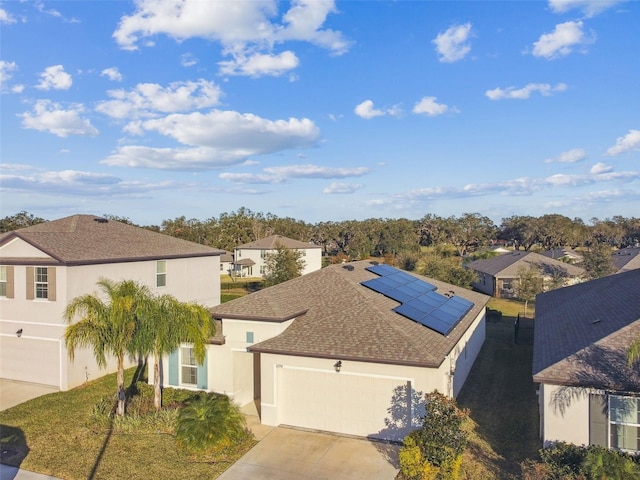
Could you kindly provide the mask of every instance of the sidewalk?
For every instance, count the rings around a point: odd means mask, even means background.
[[[25,470],[19,469],[18,468],[0,464],[0,480],[60,480],[55,477],[50,476],[37,473]]]

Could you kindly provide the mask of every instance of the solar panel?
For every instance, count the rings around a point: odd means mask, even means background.
[[[474,304],[468,300],[454,295],[443,295],[437,292],[434,285],[388,265],[378,264],[366,268],[380,277],[361,282],[361,284],[402,304],[392,310],[445,336],[451,332],[462,318],[470,311]]]

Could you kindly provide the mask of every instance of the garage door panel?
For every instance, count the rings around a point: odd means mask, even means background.
[[[60,378],[60,349],[59,342],[28,338],[6,337],[2,336],[0,340],[0,377],[13,380],[48,385],[59,386]]]
[[[385,423],[385,419],[390,419],[393,411],[394,416],[409,414],[408,409],[400,405],[392,405],[399,387],[406,392],[408,382],[404,379],[372,376],[298,369],[289,367],[280,370],[278,401],[281,423],[289,425],[361,436],[371,436],[379,438],[400,439],[406,435],[406,431],[401,432],[397,429],[389,429]],[[408,418],[403,424],[411,424]]]

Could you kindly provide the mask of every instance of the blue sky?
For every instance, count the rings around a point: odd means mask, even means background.
[[[493,1],[361,1],[335,2],[323,0],[217,2],[198,0],[132,1],[0,1],[1,146],[0,213],[2,217],[24,210],[50,220],[77,213],[119,215],[145,226],[182,216],[203,220],[242,208],[312,222],[375,218],[420,218],[429,213],[446,216],[478,212],[499,222],[505,216],[556,213],[589,221],[592,217],[640,216],[640,2],[608,0]]]

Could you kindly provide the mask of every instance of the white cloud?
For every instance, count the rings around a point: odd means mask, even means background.
[[[121,119],[155,116],[159,113],[171,113],[205,108],[217,105],[222,95],[221,89],[212,82],[201,79],[196,81],[174,82],[165,87],[154,83],[145,83],[139,84],[129,91],[122,89],[110,90],[106,93],[113,99],[98,103],[96,110],[111,117]]]
[[[495,88],[496,89],[486,91],[485,94],[490,100],[513,99],[528,99],[532,93],[537,92],[544,96],[549,96],[556,92],[561,92],[567,90],[567,84],[562,83],[552,86],[549,84],[537,84],[531,83],[522,88],[518,89],[514,87],[508,87],[504,89],[499,87]]]
[[[262,173],[253,174],[251,173],[223,173],[219,175],[219,178],[235,183],[252,184],[281,184],[295,178],[318,179],[327,179],[353,177],[358,177],[369,173],[370,169],[366,167],[346,168],[336,168],[321,166],[310,164],[293,165],[278,167],[270,167],[264,168]]]
[[[281,23],[272,20],[278,15],[279,2],[274,0],[243,2],[221,2],[194,0],[167,0],[160,2],[149,0],[139,0],[136,4],[136,11],[130,15],[123,16],[113,36],[122,49],[136,50],[142,41],[159,34],[165,34],[179,41],[195,37],[221,42],[224,55],[231,55],[233,60],[220,64],[223,68],[235,75],[247,74],[251,76],[270,75],[292,68],[296,54],[288,53],[276,55],[272,52],[274,45],[290,41],[302,41],[312,43],[337,55],[345,53],[351,44],[340,32],[322,28],[328,15],[337,11],[333,0],[293,0],[289,10],[283,14]],[[259,72],[260,67],[265,67],[264,73]]]
[[[121,147],[102,162],[111,165],[167,169],[180,169],[205,170],[244,162],[252,156],[272,153],[288,149],[310,147],[318,141],[319,129],[311,120],[304,118],[272,121],[252,114],[242,114],[232,111],[214,110],[206,114],[195,112],[188,114],[173,114],[162,118],[138,122],[137,127],[140,133],[152,131],[174,139],[190,148],[154,148],[132,145]]]
[[[359,104],[355,107],[354,112],[359,116],[366,119],[370,119],[379,116],[384,116],[385,112],[381,110],[375,109],[373,101],[369,100],[366,100]]]
[[[564,23],[556,25],[555,30],[551,33],[542,34],[537,42],[534,42],[534,46],[532,54],[537,57],[542,57],[548,59],[555,59],[569,54],[577,47],[583,46],[595,42],[595,36],[587,37],[583,31],[583,21],[569,21]]]
[[[44,90],[57,89],[62,90],[66,90],[70,88],[72,84],[72,77],[64,71],[64,67],[61,65],[54,65],[46,68],[40,75],[41,81],[36,87],[36,88]]]
[[[604,163],[600,162],[594,164],[590,170],[590,173],[596,175],[607,173],[613,171],[613,167]]]
[[[561,153],[555,158],[550,158],[545,160],[545,163],[556,163],[554,162],[563,163],[574,163],[579,162],[585,159],[587,155],[585,150],[580,148],[576,148]]]
[[[122,82],[123,78],[122,74],[119,71],[117,67],[108,67],[110,68],[103,69],[101,73],[101,76],[106,76],[112,81]]]
[[[363,184],[351,183],[333,182],[323,189],[322,194],[348,194],[353,193],[363,187]]]
[[[27,112],[18,115],[22,120],[22,124],[24,128],[32,129],[49,132],[60,137],[66,137],[71,135],[94,136],[98,135],[98,130],[93,126],[89,120],[81,117],[84,110],[83,106],[78,104],[71,105],[69,109],[63,109],[60,104],[55,103],[48,100],[38,100],[35,105],[32,112]]]
[[[185,67],[189,67],[193,66],[197,64],[199,60],[191,53],[186,53],[181,56],[181,65]]]
[[[4,9],[0,7],[0,24],[9,24],[16,23],[16,19]]]
[[[446,104],[439,104],[436,97],[423,97],[420,101],[415,104],[413,108],[413,113],[420,114],[425,114],[429,116],[436,116],[441,115],[451,110]]]
[[[605,154],[608,156],[616,156],[627,152],[636,150],[640,150],[640,130],[631,129],[624,137],[620,137],[616,140],[616,144],[608,149]]]
[[[592,17],[611,7],[623,2],[624,0],[549,0],[549,5],[552,11],[556,13],[565,13],[573,9],[581,10],[586,17]]]
[[[0,86],[5,83],[12,78],[12,73],[17,70],[17,66],[15,62],[8,62],[0,59]]]
[[[104,197],[139,197],[143,195],[148,195],[148,191],[169,189],[174,190],[180,186],[172,182],[162,182],[153,184],[134,181],[126,181],[114,176],[106,174],[74,170],[54,171],[28,171],[33,168],[28,167],[21,169],[20,173],[0,175],[0,181],[6,190],[31,192],[36,191],[44,195],[61,195]]]
[[[294,69],[299,65],[299,61],[294,52],[286,51],[278,55],[257,53],[247,57],[244,54],[236,55],[233,60],[219,62],[220,72],[225,75],[239,75],[250,76],[256,78],[264,75],[275,76],[279,76],[289,71]]]
[[[472,27],[470,22],[462,25],[453,25],[443,33],[438,34],[432,42],[436,46],[436,50],[439,55],[439,61],[445,63],[450,63],[458,61],[464,58],[470,52],[471,47],[468,41],[472,32]]]

